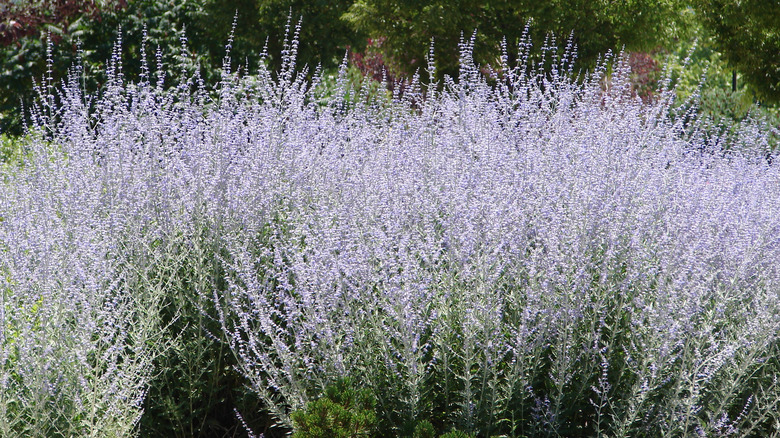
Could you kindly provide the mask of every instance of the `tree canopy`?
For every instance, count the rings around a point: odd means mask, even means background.
[[[754,0],[695,0],[696,11],[703,26],[711,33],[717,50],[721,52],[730,65],[742,74],[743,79],[754,89],[761,98],[769,103],[780,103],[780,1]]]
[[[454,72],[458,63],[457,42],[463,31],[469,36],[474,30],[478,31],[475,53],[476,61],[487,64],[494,63],[500,53],[499,44],[505,36],[510,46],[517,43],[529,21],[534,41],[543,40],[549,32],[556,34],[560,43],[571,35],[580,59],[585,66],[593,65],[598,56],[608,50],[647,50],[668,42],[679,34],[684,17],[683,3],[679,0],[658,0],[619,2],[604,0],[554,0],[542,2],[531,0],[496,0],[488,2],[473,0],[439,0],[419,1],[397,0],[356,0],[344,16],[353,26],[375,38],[383,37],[386,54],[395,67],[409,73],[425,65],[425,58],[431,39],[435,40],[436,55],[439,69],[446,73]]]

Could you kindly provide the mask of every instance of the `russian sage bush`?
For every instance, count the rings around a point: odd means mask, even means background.
[[[758,154],[769,132],[767,128],[743,132],[744,153],[724,153],[722,140],[704,133],[693,115],[675,107],[670,90],[660,90],[661,99],[648,106],[631,97],[626,62],[619,62],[606,90],[601,69],[580,82],[570,79],[568,54],[546,72],[528,65],[505,69],[493,86],[470,63],[466,45],[459,79],[445,81],[441,90],[414,88],[385,107],[369,103],[338,112],[311,109],[303,93],[279,110],[285,113],[270,125],[253,111],[245,123],[266,138],[250,156],[281,156],[263,175],[277,175],[278,205],[274,218],[253,224],[254,233],[230,238],[229,292],[220,303],[225,330],[251,385],[283,424],[289,424],[288,411],[300,409],[340,375],[351,374],[375,390],[385,434],[408,434],[419,419],[431,419],[441,431],[454,427],[482,435],[580,435],[655,436],[762,434],[775,430],[777,343],[778,171]]]
[[[110,81],[101,96],[83,96],[73,78],[57,92],[46,83],[34,118],[38,136],[19,166],[4,168],[0,233],[3,301],[0,404],[2,436],[124,436],[136,433],[145,393],[177,358],[208,363],[185,349],[217,343],[230,348],[248,388],[283,429],[294,426],[289,415],[322,396],[326,388],[346,377],[374,393],[380,436],[412,436],[417,425],[428,421],[440,434],[455,429],[480,436],[764,436],[778,433],[778,292],[780,285],[780,171],[766,156],[772,128],[746,124],[733,147],[701,127],[694,110],[676,109],[673,90],[659,89],[657,100],[646,105],[632,95],[626,60],[617,60],[608,78],[606,64],[580,80],[573,79],[572,53],[545,49],[548,59],[530,64],[524,38],[517,67],[503,61],[500,71],[486,77],[470,58],[471,43],[463,43],[460,76],[424,86],[416,78],[389,98],[348,89],[344,68],[329,96],[323,96],[321,74],[310,83],[295,68],[296,41],[286,43],[279,74],[262,67],[252,76],[232,73],[227,57],[221,85],[210,94],[197,76],[166,91],[145,62],[139,83],[125,83],[118,58],[111,64]],[[222,361],[208,371],[192,369],[190,395],[225,367]]]

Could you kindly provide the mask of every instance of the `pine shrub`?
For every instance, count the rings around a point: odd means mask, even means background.
[[[356,388],[349,378],[342,378],[332,385],[326,388],[323,397],[308,403],[305,409],[294,412],[290,415],[294,425],[292,438],[351,438],[370,437],[376,422],[375,405],[375,400],[369,389]]]

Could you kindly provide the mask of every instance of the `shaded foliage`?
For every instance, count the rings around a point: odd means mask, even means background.
[[[0,49],[0,110],[0,131],[18,134],[22,131],[24,108],[29,108],[35,98],[34,81],[56,84],[66,78],[70,69],[79,65],[80,80],[87,91],[97,91],[107,79],[106,70],[115,50],[124,52],[123,75],[128,79],[139,78],[144,58],[137,55],[146,49],[148,63],[153,67],[157,65],[178,66],[174,69],[156,72],[159,80],[166,76],[171,84],[183,72],[179,65],[189,65],[187,73],[192,74],[199,62],[193,53],[182,50],[185,25],[205,13],[199,1],[151,0],[135,0],[123,4],[121,8],[90,9],[85,12],[68,16],[58,16],[60,21],[53,25],[31,27],[27,35]],[[204,72],[205,76],[214,77],[219,75],[212,70]],[[28,14],[38,14],[37,10],[24,10]],[[227,40],[229,29],[222,39]]]
[[[357,29],[366,32],[373,38],[384,37],[383,50],[393,67],[408,74],[426,66],[427,49],[432,39],[435,40],[437,62],[440,74],[454,74],[459,64],[458,39],[463,32],[468,36],[476,29],[478,33],[474,56],[479,63],[497,66],[500,53],[499,44],[504,36],[511,47],[516,47],[529,20],[533,21],[532,31],[535,41],[542,41],[548,32],[554,32],[561,41],[572,35],[584,66],[593,66],[598,56],[609,50],[618,51],[624,46],[629,50],[647,50],[666,42],[680,31],[682,2],[675,0],[659,0],[639,2],[587,1],[558,0],[542,2],[526,0],[520,1],[499,0],[487,2],[468,0],[449,1],[437,0],[414,2],[399,0],[357,0],[344,17]]]
[[[234,25],[236,30],[231,43],[230,53],[236,67],[241,67],[244,73],[256,71],[267,45],[267,53],[280,54],[290,16],[294,25],[302,16],[304,25],[298,37],[302,46],[297,56],[299,65],[308,64],[311,71],[320,64],[325,68],[334,68],[342,61],[348,47],[361,48],[366,38],[348,28],[348,24],[339,19],[349,5],[347,1],[332,2],[241,0],[235,2],[223,0],[109,0],[86,2],[70,0],[49,0],[23,7],[12,4],[2,6],[4,13],[0,21],[0,131],[18,135],[22,132],[24,108],[29,108],[33,95],[33,81],[49,77],[56,82],[65,79],[70,67],[83,63],[82,80],[87,90],[95,91],[105,83],[107,62],[112,56],[116,42],[122,39],[121,50],[124,55],[123,73],[127,79],[136,80],[142,72],[143,58],[137,55],[145,49],[152,72],[169,84],[175,84],[183,72],[190,76],[198,69],[205,83],[214,84],[219,80],[228,41]],[[276,68],[281,67],[281,57],[271,54],[266,60]],[[47,49],[53,62],[47,67]],[[162,66],[162,71],[154,71],[157,65]]]
[[[759,0],[732,1],[726,0],[694,0],[697,15],[706,29],[712,34],[715,46],[722,53],[726,59],[758,93],[761,99],[768,103],[780,103],[780,31],[780,2]]]
[[[26,36],[36,35],[42,27],[60,34],[69,32],[74,24],[84,20],[99,20],[102,12],[120,9],[127,6],[127,0],[46,0],[38,2],[26,2],[8,1],[0,5],[0,47],[9,45]]]

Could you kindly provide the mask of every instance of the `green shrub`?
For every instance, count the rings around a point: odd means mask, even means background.
[[[5,164],[13,161],[19,157],[21,149],[19,141],[15,137],[10,137],[4,134],[0,134],[0,164]]]
[[[440,435],[440,438],[475,438],[475,435],[466,433],[458,430],[453,430],[444,434]]]
[[[436,434],[435,430],[433,426],[429,421],[425,420],[418,422],[416,426],[414,431],[413,438],[435,438]]]
[[[351,438],[371,436],[376,423],[375,404],[375,399],[369,390],[356,388],[350,378],[343,378],[327,388],[323,397],[308,404],[305,409],[294,412],[291,416],[294,427],[293,438]]]

